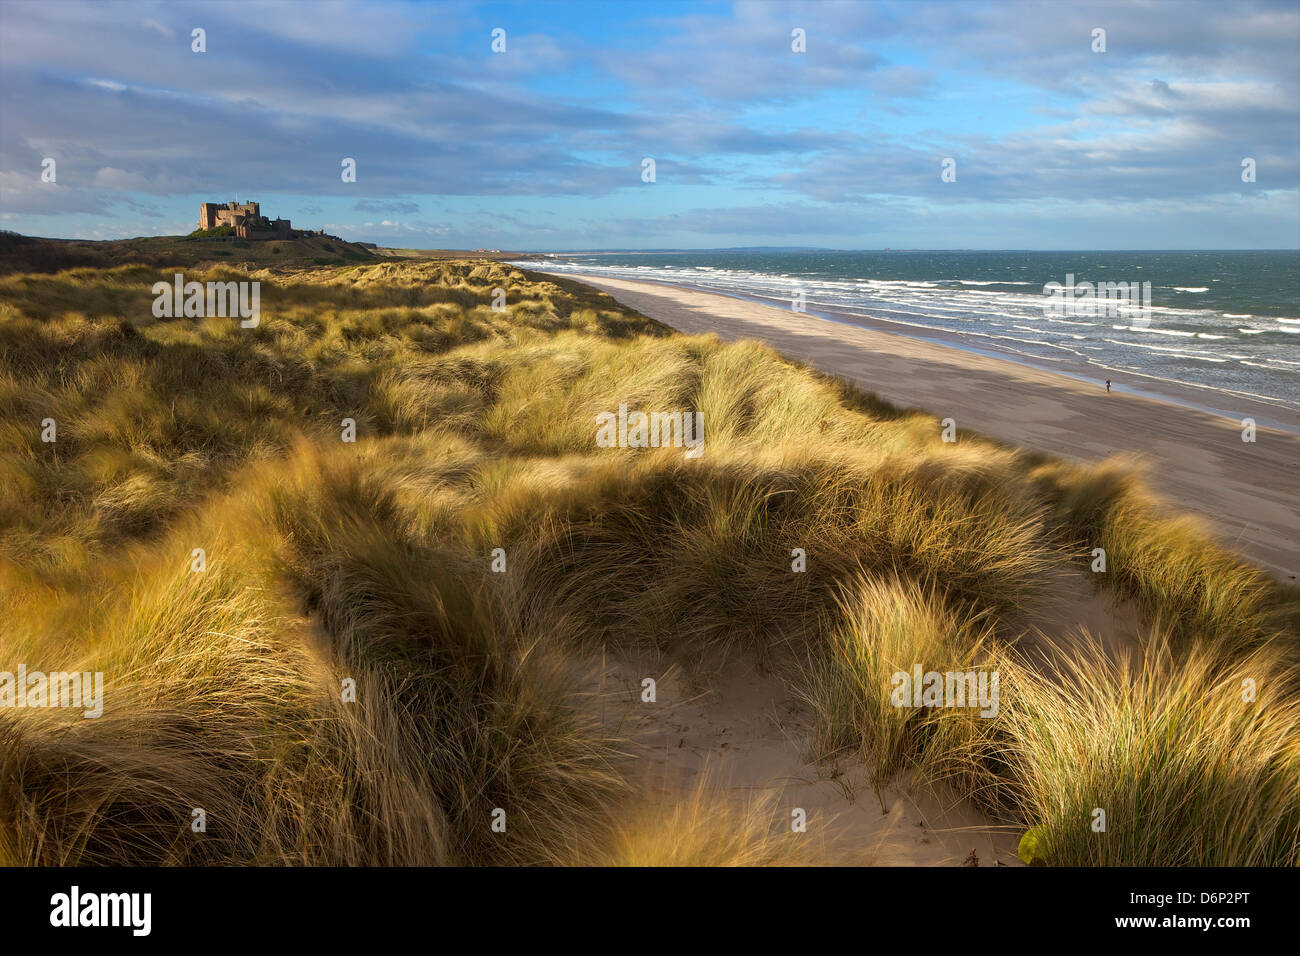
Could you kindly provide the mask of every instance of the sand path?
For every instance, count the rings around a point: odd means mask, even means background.
[[[793,810],[803,810],[807,824],[799,838],[811,841],[811,861],[852,865],[1017,866],[1018,828],[995,825],[947,790],[890,786],[878,798],[869,785],[862,761],[853,755],[836,764],[811,762],[811,716],[793,697],[784,680],[740,654],[712,665],[683,668],[634,653],[613,653],[606,663],[601,688],[617,715],[613,732],[632,736],[632,783],[659,805],[691,800],[698,786],[721,794],[738,807],[757,799],[776,833],[791,830]],[[641,678],[652,675],[657,681],[657,700],[650,704],[641,700]]]

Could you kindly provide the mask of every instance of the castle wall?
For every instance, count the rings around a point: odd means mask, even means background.
[[[294,238],[289,219],[278,219],[273,221],[244,219],[236,227],[236,235],[240,238],[254,240],[287,239]]]

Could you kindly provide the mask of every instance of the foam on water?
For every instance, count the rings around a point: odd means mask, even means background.
[[[1262,400],[1296,412],[1300,404],[1300,253],[967,253],[961,252],[845,253],[811,252],[753,252],[569,255],[548,260],[542,268],[552,271],[658,281],[789,305],[801,291],[808,312],[882,320],[904,326],[914,335],[936,330],[994,344],[999,355],[1058,364],[1065,356],[1083,366],[1094,366],[1096,377],[1121,379],[1123,373],[1223,392],[1219,407],[1230,407],[1232,395]],[[1043,289],[1047,282],[1065,283],[1068,274],[1077,282],[1151,282],[1149,313],[1123,303],[1111,312],[1047,314]],[[1187,346],[1155,345],[1160,339],[1187,341]],[[537,262],[519,262],[525,268],[538,268]]]

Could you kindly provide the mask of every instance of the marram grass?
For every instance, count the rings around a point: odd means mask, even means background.
[[[813,710],[822,756],[865,761],[874,784],[945,782],[996,818],[1041,833],[1050,863],[1296,863],[1296,602],[1190,522],[1162,507],[1123,462],[1082,469],[970,437],[945,445],[931,415],[898,409],[752,343],[677,334],[580,285],[485,262],[366,262],[340,268],[194,272],[187,280],[262,280],[262,323],[152,317],[150,286],[175,270],[136,264],[0,277],[0,669],[102,671],[106,690],[102,718],[58,708],[0,708],[0,861],[11,864],[760,864],[830,860],[780,835],[764,809],[700,792],[652,805],[635,790],[635,743],[610,732],[589,683],[591,655],[609,644],[693,655],[724,647],[780,666]],[[1118,661],[1084,649],[1047,667],[1027,664],[1014,644],[1028,608],[1051,599],[1054,580],[1080,572],[1092,547],[1106,547],[1110,572],[1096,579],[1141,609],[1152,635],[1140,660]],[[1003,672],[998,716],[900,712],[888,703],[890,673],[932,660],[934,669],[996,666]],[[620,407],[702,413],[706,450],[597,448],[594,416]],[[1242,677],[1258,681],[1256,703],[1240,702]],[[1108,812],[1104,836],[1089,829],[1095,807]],[[57,442],[40,440],[44,420],[57,422]],[[492,309],[495,288],[508,290],[506,310]],[[344,419],[355,421],[356,443],[342,441]]]

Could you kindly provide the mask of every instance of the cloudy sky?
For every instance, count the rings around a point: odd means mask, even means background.
[[[1162,249],[1300,248],[1300,3],[1286,2],[779,2],[528,2],[524,3],[102,2],[0,2],[0,227],[37,235],[102,239],[192,230],[200,201],[259,199],[264,212],[353,239],[401,246],[547,250],[784,245],[866,248]],[[356,160],[356,182],[342,182],[342,159]],[[56,182],[41,182],[45,159],[55,159]],[[205,30],[206,52],[192,51],[194,29]],[[794,30],[804,31],[807,52],[792,51]],[[955,182],[940,178],[946,158],[955,161]],[[643,182],[644,159],[655,162],[655,182]],[[1255,182],[1242,182],[1246,158],[1254,160]],[[1105,52],[1094,52],[1094,31],[1105,30]],[[504,30],[505,52],[492,51],[497,29]]]

